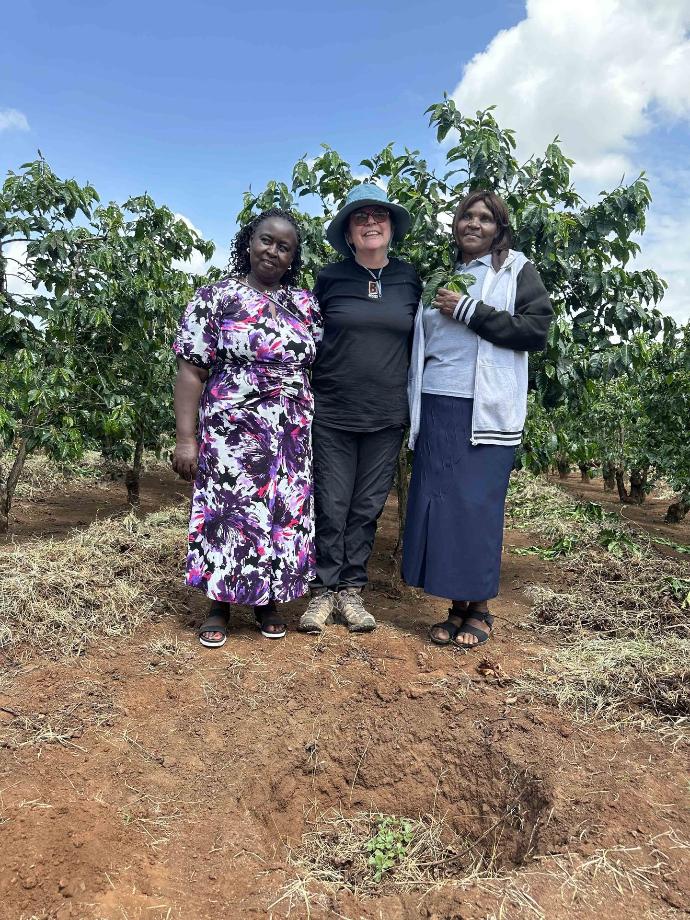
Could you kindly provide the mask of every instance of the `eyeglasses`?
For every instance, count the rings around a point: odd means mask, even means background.
[[[355,211],[351,216],[353,223],[358,226],[365,226],[371,217],[375,223],[384,223],[390,216],[389,211],[385,208],[373,208],[369,209],[363,209]]]

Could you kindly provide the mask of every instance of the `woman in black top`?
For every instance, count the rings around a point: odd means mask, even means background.
[[[376,621],[363,605],[361,591],[367,580],[367,568],[377,524],[393,480],[396,461],[408,421],[407,380],[414,319],[422,288],[416,270],[407,262],[387,256],[390,243],[402,239],[410,224],[409,212],[388,200],[384,191],[373,184],[356,185],[328,228],[327,239],[346,259],[326,266],[319,274],[314,291],[323,315],[324,333],[313,368],[312,385],[315,401],[313,429],[316,535],[316,578],[312,585],[312,597],[299,625],[303,631],[319,633],[336,615],[344,619],[351,631],[374,630]]]

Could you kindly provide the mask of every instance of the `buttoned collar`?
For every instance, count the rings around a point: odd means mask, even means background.
[[[455,267],[456,271],[462,271],[469,270],[473,265],[482,264],[490,267],[492,264],[492,253],[490,252],[482,256],[474,259],[469,263],[466,264],[460,261],[457,262]]]

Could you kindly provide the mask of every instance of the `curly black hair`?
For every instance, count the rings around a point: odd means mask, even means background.
[[[302,234],[297,220],[291,211],[278,208],[271,208],[256,216],[239,230],[232,242],[228,269],[231,274],[243,277],[249,274],[251,268],[248,250],[249,243],[261,223],[267,219],[275,217],[280,218],[291,224],[295,231],[297,243],[291,266],[282,278],[282,283],[286,286],[292,286],[297,284],[300,276],[302,261],[301,252]]]

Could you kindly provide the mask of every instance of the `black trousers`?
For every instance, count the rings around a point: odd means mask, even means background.
[[[361,587],[367,583],[367,566],[372,550],[377,524],[393,482],[397,458],[401,447],[404,429],[400,425],[372,432],[355,432],[322,425],[315,421],[312,427],[315,486],[316,574],[312,587],[317,590],[326,588],[334,590],[350,587]]]

